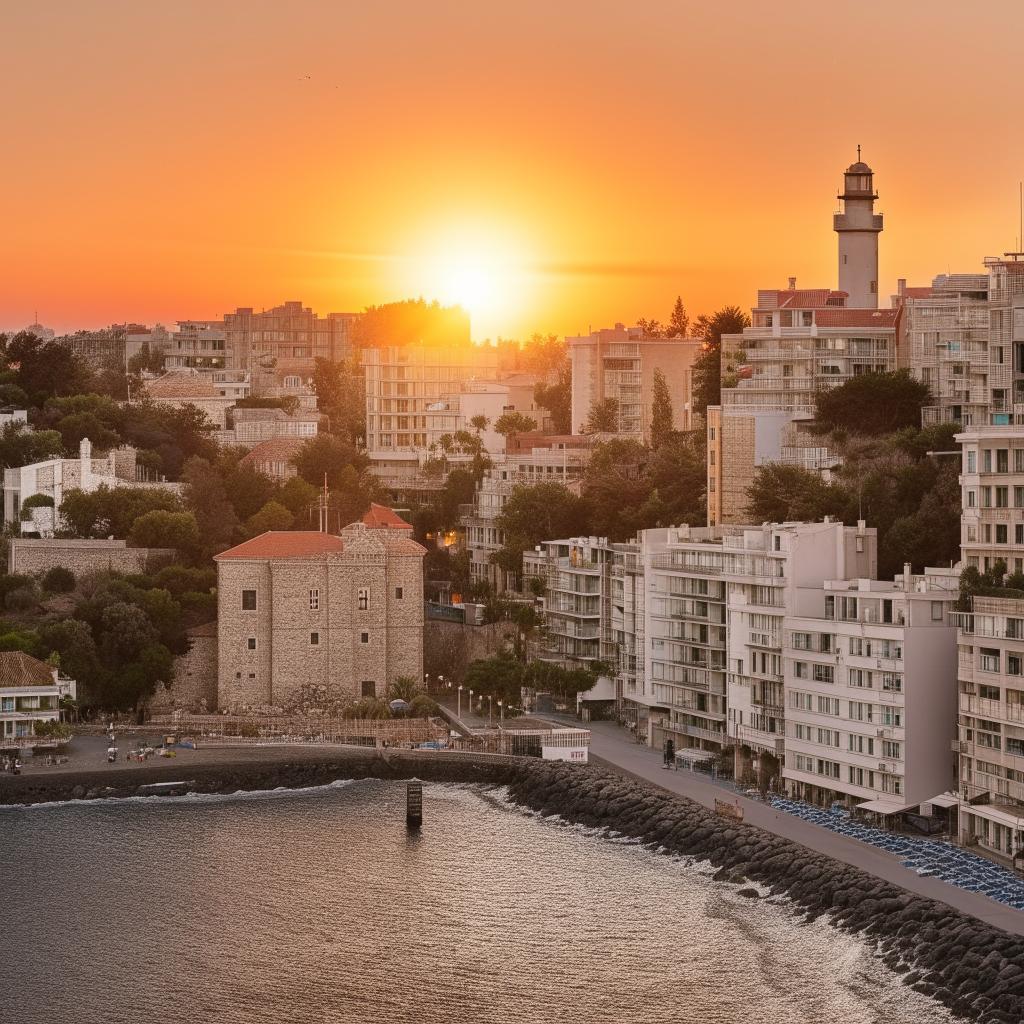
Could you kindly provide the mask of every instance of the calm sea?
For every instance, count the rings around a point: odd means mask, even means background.
[[[903,987],[859,942],[822,923],[798,925],[781,901],[746,901],[696,867],[601,835],[530,816],[506,805],[499,794],[470,787],[427,786],[423,832],[410,837],[404,826],[404,784],[364,780],[304,791],[0,808],[0,1021],[24,1024],[139,1024],[156,1020],[213,1024],[373,1022],[615,1022],[806,1024],[933,1024],[950,1018],[937,1004]]]

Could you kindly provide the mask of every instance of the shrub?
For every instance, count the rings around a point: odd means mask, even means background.
[[[34,588],[30,586],[24,586],[8,591],[4,600],[4,606],[7,610],[21,612],[28,611],[36,607],[38,600]]]
[[[55,566],[46,571],[42,580],[43,590],[49,593],[66,593],[75,589],[76,579],[73,572],[63,566]]]

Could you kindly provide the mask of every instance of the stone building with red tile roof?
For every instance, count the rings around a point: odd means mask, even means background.
[[[313,531],[270,531],[215,556],[218,572],[217,674],[218,706],[226,710],[289,709],[311,695],[327,704],[383,696],[398,676],[423,676],[423,558],[426,550],[412,540],[412,527],[388,507],[373,504],[361,520],[343,529],[339,535]]]

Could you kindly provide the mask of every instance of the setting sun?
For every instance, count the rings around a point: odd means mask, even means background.
[[[473,337],[480,339],[500,334],[512,315],[531,299],[531,274],[525,245],[501,225],[480,224],[425,232],[420,241],[411,246],[403,286],[414,293],[446,305],[459,305],[471,315]]]

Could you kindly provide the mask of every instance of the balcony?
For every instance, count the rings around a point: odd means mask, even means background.
[[[993,721],[1001,721],[1024,724],[1024,705],[988,699],[961,693],[959,703],[961,713],[973,715]]]

